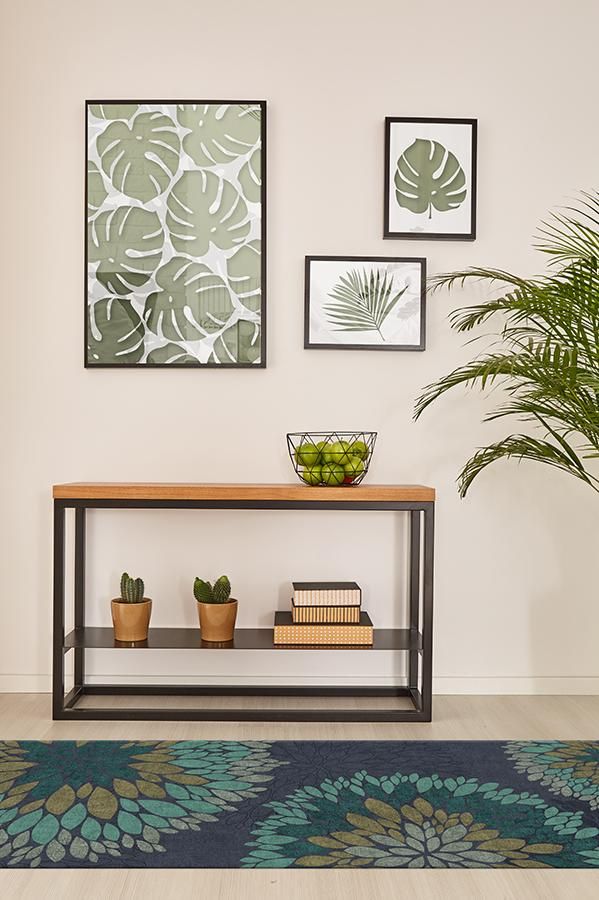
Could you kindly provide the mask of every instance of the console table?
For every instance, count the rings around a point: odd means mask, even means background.
[[[53,719],[265,721],[431,721],[434,528],[435,489],[418,485],[373,485],[350,487],[315,487],[287,484],[73,483],[54,485]],[[394,651],[408,655],[408,677],[406,686],[380,687],[362,686],[342,687],[178,685],[101,685],[85,683],[85,650],[99,648],[170,649],[217,653],[239,650],[267,650],[296,653],[306,649],[342,653],[351,648],[275,648],[272,629],[236,629],[234,641],[229,646],[203,644],[199,628],[150,628],[148,641],[122,645],[114,641],[112,628],[85,627],[86,512],[93,508],[310,510],[343,510],[352,515],[362,510],[395,511],[409,515],[409,629],[375,629],[373,647],[359,648],[359,652]],[[410,708],[332,709],[172,708],[130,708],[81,706],[81,699],[90,695],[237,696],[366,696],[407,697],[411,702]],[[73,630],[65,634],[65,522],[67,509],[74,509],[74,541]],[[74,652],[74,687],[65,695],[65,656]]]

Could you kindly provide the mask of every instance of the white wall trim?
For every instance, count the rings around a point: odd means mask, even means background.
[[[433,679],[433,690],[435,694],[530,695],[599,695],[599,677],[569,676],[438,676]],[[307,684],[352,685],[356,679],[348,677],[309,677],[303,678],[279,675],[270,677],[262,676],[258,679],[219,676],[218,683],[245,684],[260,683],[266,685],[270,684],[295,685]],[[51,689],[51,675],[0,674],[0,693],[49,693]],[[147,676],[121,676],[96,675],[88,677],[89,683],[151,684],[157,679]],[[184,676],[171,677],[160,675],[160,684],[208,684],[212,679],[189,678]],[[360,682],[364,684],[385,686],[393,683],[392,679],[382,676],[364,676]]]
[[[51,690],[51,675],[5,674],[0,674],[0,693],[49,693]]]
[[[438,676],[433,678],[433,690],[434,694],[529,695],[592,695],[599,694],[599,677],[569,676]]]

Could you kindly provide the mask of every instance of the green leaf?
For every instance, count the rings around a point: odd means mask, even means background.
[[[198,166],[207,167],[227,163],[249,152],[260,139],[260,108],[256,106],[203,104],[177,106],[177,119],[183,127],[191,130],[183,139],[183,148]]]
[[[239,174],[239,182],[242,188],[245,199],[250,202],[257,203],[261,200],[262,175],[261,166],[261,151],[258,147],[251,155],[247,162],[242,167]]]
[[[209,171],[185,171],[168,194],[166,222],[174,248],[179,252],[195,257],[202,257],[208,252],[211,242],[222,250],[228,250],[242,243],[249,233],[250,225],[246,203],[233,185],[227,180]]]
[[[377,331],[382,341],[385,341],[381,328],[407,289],[408,284],[393,294],[394,274],[373,268],[369,269],[363,268],[361,271],[354,269],[341,276],[339,281],[328,295],[333,302],[324,305],[324,311],[335,330],[346,332],[367,331]]]
[[[167,818],[173,818],[185,815],[185,809],[176,804],[164,801],[156,800],[152,800],[140,799],[140,805],[149,812],[159,816],[163,816]]]
[[[516,432],[476,451],[462,469],[457,483],[463,497],[477,476],[490,464],[502,459],[531,460],[564,471],[599,491],[599,477],[585,468],[585,460],[599,456],[599,192],[583,193],[581,202],[562,215],[556,215],[542,230],[541,250],[550,256],[550,273],[528,279],[490,267],[477,267],[435,277],[432,286],[453,288],[471,280],[483,281],[497,294],[497,287],[503,288],[501,295],[456,311],[451,318],[452,328],[463,333],[496,321],[494,337],[499,349],[484,353],[423,389],[415,407],[416,418],[441,395],[458,386],[479,386],[483,391],[500,384],[505,401],[485,416],[485,422],[511,416],[528,426],[527,432]],[[541,430],[541,434],[528,433],[531,427]]]
[[[443,212],[455,209],[465,200],[467,194],[465,175],[455,155],[438,142],[424,139],[416,139],[399,157],[394,181],[397,201],[400,206],[408,209],[413,213],[419,214],[427,212],[431,218],[433,208],[439,212]]]
[[[143,356],[145,331],[141,319],[129,300],[118,298],[104,298],[93,304],[89,309],[87,360],[89,364],[124,363],[138,363]]]
[[[97,137],[96,145],[102,167],[115,189],[142,202],[146,202],[162,194],[167,188],[179,165],[180,140],[174,124],[170,118],[158,112],[149,112],[138,114],[130,125],[125,122],[113,122]]]
[[[198,359],[191,355],[182,347],[174,343],[169,343],[151,351],[146,358],[146,364],[151,365],[159,365],[169,364],[174,366],[179,365],[198,365]]]
[[[87,842],[77,835],[71,843],[69,850],[70,854],[76,859],[83,860],[87,857],[89,849]]]
[[[87,205],[88,219],[95,215],[106,199],[107,193],[102,175],[93,161],[89,161],[87,171]]]
[[[120,295],[127,295],[147,282],[159,263],[162,255],[163,231],[157,213],[137,207],[122,206],[99,214],[88,224],[88,258],[90,263],[99,263],[94,275],[107,291]]]
[[[206,265],[181,257],[174,257],[156,272],[156,282],[162,290],[149,295],[146,301],[143,316],[148,328],[153,332],[170,340],[195,341],[223,327],[233,311],[231,296],[225,282]]]
[[[109,120],[113,120],[122,119],[127,120],[137,111],[138,106],[134,104],[106,104],[102,105],[90,105],[89,109],[92,115],[98,118]]]
[[[117,821],[118,827],[124,832],[133,835],[141,834],[143,827],[142,823],[137,816],[121,810],[118,814]]]
[[[466,796],[477,791],[477,783],[471,784],[466,783],[459,786],[454,793],[454,797]],[[517,797],[515,794],[515,800]]]
[[[8,826],[7,831],[9,835],[17,835],[35,826],[41,819],[44,811],[40,809],[31,812],[15,820]]]
[[[213,361],[228,364],[243,363],[243,364],[259,362],[261,349],[260,344],[260,326],[256,323],[249,322],[244,320],[240,320],[217,337],[213,347]]]
[[[227,261],[227,272],[229,284],[243,305],[248,309],[256,313],[261,309],[262,291],[261,248],[261,240],[254,240],[237,249]]]

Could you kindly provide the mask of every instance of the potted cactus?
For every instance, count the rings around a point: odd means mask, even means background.
[[[233,640],[237,609],[237,600],[230,598],[231,588],[229,578],[223,574],[214,584],[195,577],[193,589],[198,608],[199,619],[202,639],[209,642],[229,642]]]
[[[152,600],[144,597],[144,583],[141,578],[133,579],[125,571],[121,578],[121,596],[112,600],[111,608],[115,639],[120,642],[134,642],[147,640],[152,607]]]

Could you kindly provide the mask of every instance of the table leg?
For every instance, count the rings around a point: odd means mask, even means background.
[[[409,596],[409,624],[411,632],[418,632],[420,621],[420,579],[421,557],[421,510],[413,510],[409,512],[410,520],[410,533]],[[419,661],[419,651],[411,649],[409,653],[409,689],[418,691]]]
[[[74,625],[75,629],[83,628],[85,624],[85,576],[86,544],[86,508],[77,506],[75,513],[75,556],[74,601]],[[83,648],[77,648],[74,652],[75,657],[74,666],[74,688],[81,687],[84,683],[85,673],[84,664],[85,660]]]
[[[64,654],[63,650],[64,638],[64,604],[65,582],[65,505],[59,501],[54,501],[54,546],[53,550],[54,564],[53,629],[53,661],[52,706],[54,720],[62,717],[64,710]]]
[[[422,627],[423,641],[422,680],[422,704],[423,720],[432,721],[432,658],[433,636],[433,588],[434,566],[434,503],[426,503],[424,510],[424,536],[423,559],[423,623]]]

